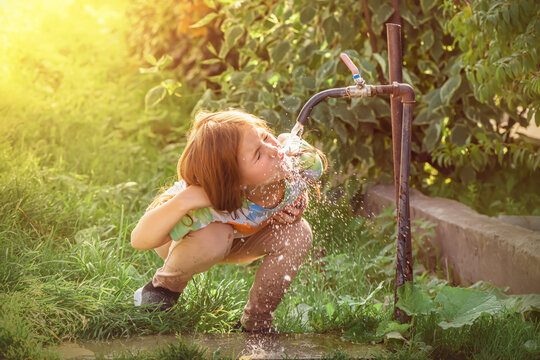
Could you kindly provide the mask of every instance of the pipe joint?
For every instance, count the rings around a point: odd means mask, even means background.
[[[402,101],[402,103],[407,104],[411,104],[415,103],[415,96],[414,89],[409,84],[403,83],[393,82],[392,87],[393,87],[393,91],[392,95],[396,97],[401,97]]]
[[[369,85],[364,85],[361,89],[357,86],[350,86],[346,88],[346,92],[348,96],[348,97],[352,98],[361,97],[369,97],[373,96],[373,86]]]

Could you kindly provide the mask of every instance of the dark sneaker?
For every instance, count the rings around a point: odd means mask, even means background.
[[[137,290],[134,295],[134,302],[135,306],[159,305],[159,311],[164,311],[170,308],[177,303],[180,293],[178,292],[174,292],[168,289],[161,287],[154,287],[151,281],[143,287]]]
[[[233,329],[238,330],[245,333],[260,334],[277,334],[279,333],[277,329],[273,327],[255,330],[249,330],[243,327],[243,326],[240,320],[234,325]]]

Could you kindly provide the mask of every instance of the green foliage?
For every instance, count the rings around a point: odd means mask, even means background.
[[[460,358],[533,359],[539,354],[540,330],[538,323],[532,323],[530,327],[516,326],[519,317],[531,317],[540,311],[540,295],[507,295],[500,289],[494,287],[488,283],[479,282],[469,288],[451,287],[440,281],[433,280],[425,282],[417,278],[417,284],[407,283],[398,288],[399,301],[397,305],[412,317],[411,326],[405,335],[410,342],[406,345],[398,348],[393,358],[416,358],[429,355],[428,358]],[[519,312],[522,316],[515,316]]]
[[[435,308],[431,299],[428,294],[422,291],[411,282],[407,282],[398,289],[398,294],[399,300],[397,306],[404,311],[409,315],[427,315],[432,312]]]
[[[152,66],[155,61],[167,55],[173,66],[180,66],[183,70],[184,79],[195,82],[200,81],[199,69],[194,68],[194,64],[200,64],[200,54],[207,58],[211,53],[213,39],[219,30],[216,24],[216,14],[211,11],[217,7],[213,0],[199,1],[184,1],[166,0],[157,2],[137,0],[131,2],[131,6],[128,11],[129,26],[130,30],[127,34],[127,40],[132,43],[137,43],[136,47],[131,47],[131,53],[134,57],[149,62]],[[192,52],[192,47],[196,48],[198,52]],[[212,68],[212,64],[205,65]]]
[[[446,25],[462,52],[460,56],[465,65],[465,75],[473,85],[475,97],[484,103],[497,103],[500,107],[508,109],[510,114],[526,113],[527,122],[535,116],[535,123],[540,127],[540,75],[538,67],[540,60],[540,4],[533,0],[521,0],[517,1],[503,0],[494,1],[482,0],[469,3],[459,2],[457,7],[453,1],[447,1],[446,9],[452,17]],[[525,118],[517,116],[513,118],[526,126]]]
[[[179,11],[179,5],[154,1],[138,2],[132,13],[133,34],[131,44],[134,50],[156,55],[181,54],[171,67],[178,79],[186,79],[190,91],[199,97],[192,114],[200,109],[215,110],[237,107],[261,116],[278,131],[286,131],[291,128],[302,104],[319,90],[351,85],[350,73],[337,57],[345,51],[358,66],[368,84],[387,83],[388,69],[384,23],[394,11],[388,2],[367,1],[375,38],[370,40],[361,2],[349,0],[338,4],[322,1],[314,2],[305,0],[242,2],[190,0],[182,3],[193,11],[180,14],[180,22],[191,20],[191,29],[200,32],[171,37],[179,23],[168,16]],[[538,199],[535,185],[540,179],[538,146],[511,137],[510,132],[514,123],[527,124],[524,109],[529,109],[530,95],[525,89],[522,97],[514,96],[511,107],[508,102],[479,100],[478,94],[486,91],[467,75],[471,66],[464,50],[456,45],[458,30],[474,34],[464,20],[466,8],[439,5],[434,1],[422,1],[419,7],[415,1],[405,0],[400,7],[403,20],[404,80],[414,86],[417,95],[412,136],[412,184],[434,194],[455,198],[470,196],[465,202],[483,213],[534,213]],[[373,181],[391,181],[392,165],[390,134],[390,111],[387,98],[331,99],[314,107],[306,136],[329,156],[332,173],[362,173],[365,182],[340,177],[352,194]],[[531,20],[524,30],[527,35],[519,46],[526,49],[535,28]],[[500,52],[506,46],[492,41],[489,48]],[[523,59],[529,66],[537,50],[532,50]],[[533,74],[522,78],[526,83],[538,78]],[[521,196],[517,206],[511,206],[509,200]],[[473,181],[478,184],[474,192],[466,190]],[[481,47],[468,48],[469,52],[480,53]],[[480,16],[476,22],[482,26],[483,20]],[[531,13],[523,20],[535,18]],[[161,29],[154,28],[156,23],[161,24]],[[531,2],[521,1],[526,7]]]
[[[468,325],[472,325],[482,314],[500,314],[506,311],[516,311],[523,312],[540,311],[540,295],[535,294],[523,295],[507,295],[496,288],[484,290],[445,286],[438,286],[430,289],[429,286],[413,284],[411,281],[399,287],[397,292],[399,299],[397,306],[411,316],[425,316],[434,313],[439,319],[438,325],[443,329],[458,328]],[[433,294],[437,295],[432,299]]]

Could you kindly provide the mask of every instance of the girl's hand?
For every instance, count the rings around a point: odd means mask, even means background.
[[[308,201],[308,197],[305,191],[300,198],[297,203],[286,206],[284,209],[278,212],[271,217],[269,221],[270,224],[291,224],[297,221],[301,218],[307,207]]]

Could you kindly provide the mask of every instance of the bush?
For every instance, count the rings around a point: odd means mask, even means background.
[[[280,1],[238,2],[199,0],[187,1],[192,12],[169,16],[180,11],[180,5],[155,1],[139,1],[131,15],[134,28],[131,45],[135,52],[155,55],[172,54],[172,68],[176,78],[186,80],[187,86],[201,97],[192,112],[202,109],[213,110],[237,107],[261,116],[280,132],[290,129],[302,104],[315,93],[328,88],[350,85],[349,72],[337,56],[342,52],[347,53],[359,67],[362,75],[369,84],[388,83],[385,23],[394,12],[389,2],[367,1],[368,9],[363,8],[364,2],[349,0],[337,4],[327,1]],[[401,15],[403,20],[404,80],[416,89],[417,101],[415,107],[412,140],[412,185],[453,198],[466,194],[474,197],[465,199],[466,203],[485,213],[510,212],[533,212],[538,199],[534,184],[540,180],[538,146],[510,137],[512,124],[527,122],[516,106],[504,102],[488,101],[470,80],[470,65],[448,28],[458,35],[459,11],[465,11],[449,2],[439,6],[433,1],[421,1],[419,6],[411,0],[401,3]],[[390,108],[387,100],[379,97],[370,99],[332,99],[317,105],[312,114],[306,137],[317,142],[329,156],[335,172],[357,175],[342,181],[351,193],[362,190],[362,184],[391,181],[392,164]],[[512,207],[510,202],[520,194],[534,194],[520,199],[524,203]]]

